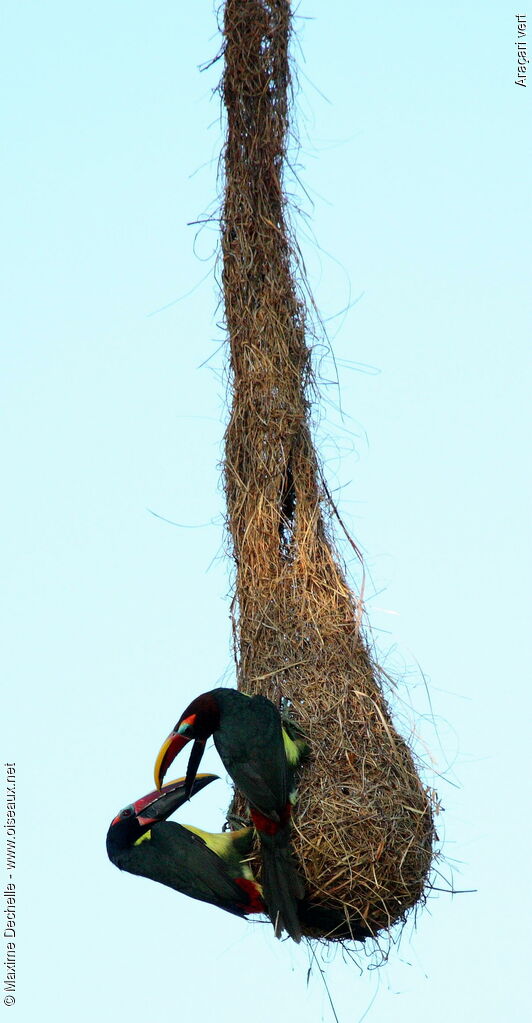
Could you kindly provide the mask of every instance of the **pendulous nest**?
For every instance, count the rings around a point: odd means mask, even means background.
[[[289,46],[291,19],[289,0],[226,0],[223,23],[225,68],[221,88],[228,122],[224,158],[225,187],[222,214],[222,275],[230,356],[231,415],[226,435],[225,476],[229,531],[236,572],[233,617],[238,684],[244,692],[265,694],[278,705],[287,701],[291,716],[309,739],[312,757],[302,773],[294,822],[294,846],[312,901],[337,909],[348,920],[363,920],[374,934],[401,919],[423,896],[433,856],[434,828],[431,796],[418,777],[410,749],[393,725],[378,671],[361,627],[362,603],[350,590],[328,526],[331,508],[311,436],[311,398],[315,391],[308,344],[308,317],[299,281],[302,277],[288,224],[287,201],[283,186],[290,94]]]

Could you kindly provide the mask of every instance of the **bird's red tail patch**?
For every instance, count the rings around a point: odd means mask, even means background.
[[[257,832],[271,836],[275,835],[280,830],[288,823],[291,813],[291,804],[288,802],[279,816],[279,820],[275,821],[264,815],[254,808],[250,809],[250,814]]]
[[[243,909],[246,914],[258,913],[262,913],[266,912],[265,906],[262,900],[259,886],[254,882],[244,878],[237,878],[236,883],[246,894],[248,898]]]

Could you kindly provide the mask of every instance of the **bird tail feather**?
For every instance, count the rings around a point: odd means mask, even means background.
[[[295,942],[299,942],[302,935],[297,909],[297,900],[303,899],[305,894],[304,884],[296,866],[290,845],[290,826],[279,829],[274,835],[260,834],[263,873],[262,878],[264,899],[275,930],[276,937],[281,937],[283,928]]]

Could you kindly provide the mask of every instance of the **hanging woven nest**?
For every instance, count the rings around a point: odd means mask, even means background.
[[[294,847],[312,902],[338,910],[346,920],[363,921],[372,933],[391,926],[422,898],[433,856],[434,831],[431,796],[418,777],[410,749],[394,727],[382,689],[380,675],[361,628],[362,604],[349,588],[329,530],[331,508],[310,434],[311,398],[315,392],[306,337],[308,317],[298,280],[302,280],[289,231],[283,175],[288,122],[290,9],[289,0],[226,0],[223,25],[225,69],[221,89],[227,116],[224,200],[222,214],[223,287],[230,352],[231,414],[226,436],[225,477],[229,532],[237,571],[233,615],[238,684],[245,693],[264,693],[280,707],[282,700],[310,743],[311,759],[301,774],[294,823]],[[312,936],[329,936],[314,929]]]

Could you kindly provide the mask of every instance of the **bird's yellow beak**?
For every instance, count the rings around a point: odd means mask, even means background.
[[[156,761],[154,771],[154,777],[156,788],[160,790],[162,786],[165,776],[172,762],[178,754],[190,740],[187,736],[174,731],[169,735],[160,748]]]

